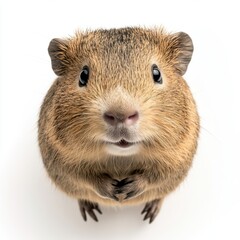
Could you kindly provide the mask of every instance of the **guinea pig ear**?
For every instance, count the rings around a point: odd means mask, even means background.
[[[175,64],[174,64],[177,71],[180,75],[184,75],[187,69],[189,63],[192,57],[193,49],[193,43],[189,35],[183,32],[177,32],[179,33],[172,34],[171,37],[173,44],[172,46],[175,53]]]
[[[48,48],[48,52],[50,56],[51,60],[52,68],[56,75],[61,76],[66,72],[69,61],[67,56],[68,48],[68,41],[66,40],[61,39],[57,38],[55,38],[51,40],[51,41]]]

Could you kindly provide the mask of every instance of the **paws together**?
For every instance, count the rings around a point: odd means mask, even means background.
[[[147,180],[142,176],[141,172],[134,172],[132,175],[120,181],[112,178],[107,174],[103,174],[97,179],[96,188],[98,194],[105,198],[113,199],[115,201],[122,202],[129,199],[136,197],[144,192],[147,186]],[[79,205],[82,216],[85,221],[87,220],[87,213],[96,221],[98,221],[97,217],[94,210],[101,214],[102,213],[97,203],[92,202],[84,200],[78,200]],[[149,224],[153,221],[157,215],[161,207],[162,199],[156,199],[152,201],[147,202],[141,214],[145,214],[144,220],[149,219]]]
[[[107,174],[102,174],[101,179],[98,184],[97,189],[98,193],[103,197],[112,199],[116,201],[122,202],[123,201],[137,196],[144,192],[145,189],[147,184],[147,181],[143,179],[143,178],[140,173],[136,173],[120,181],[113,179]]]

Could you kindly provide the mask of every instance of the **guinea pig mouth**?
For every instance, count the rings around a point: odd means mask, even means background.
[[[122,148],[127,148],[135,144],[136,143],[125,141],[127,140],[122,139],[118,142],[113,143],[113,141],[111,144],[115,145]]]

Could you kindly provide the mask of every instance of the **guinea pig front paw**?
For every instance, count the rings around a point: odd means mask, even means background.
[[[116,191],[115,189],[116,195],[116,197],[120,200],[118,201],[123,201],[131,198],[136,197],[144,192],[147,184],[147,181],[139,174],[135,174],[133,175],[128,177],[118,182],[118,183],[116,186]]]
[[[119,183],[119,181],[115,179],[111,178],[112,177],[107,174],[102,174],[99,178],[97,182],[97,190],[98,194],[104,198],[109,198],[116,201],[120,201],[119,200],[116,195],[117,189],[116,187]]]
[[[97,219],[96,215],[93,210],[95,210],[99,213],[102,214],[102,213],[97,203],[90,202],[85,200],[78,200],[78,202],[81,214],[85,222],[86,220],[87,222],[87,216],[86,211],[91,217],[91,218],[98,222],[98,217]]]

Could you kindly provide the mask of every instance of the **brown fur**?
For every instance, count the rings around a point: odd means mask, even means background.
[[[186,70],[192,54],[193,48],[190,37],[184,33],[168,34],[161,29],[125,28],[121,29],[101,30],[85,32],[78,32],[74,37],[62,40],[58,39],[52,40],[49,47],[53,70],[59,76],[48,92],[42,105],[39,120],[39,143],[44,163],[50,177],[63,191],[75,198],[101,204],[116,205],[137,204],[162,199],[169,193],[175,189],[185,177],[191,165],[196,150],[199,127],[199,119],[194,101],[188,86],[182,77]],[[102,106],[122,110],[137,108],[140,114],[139,120],[138,133],[143,140],[138,153],[130,156],[114,156],[107,154],[104,148],[104,142],[100,140],[107,130],[102,117]],[[90,68],[90,78],[86,88],[79,88],[78,81],[81,68],[87,64]],[[157,64],[163,76],[163,86],[159,87],[154,84],[151,74],[151,64]],[[122,186],[116,193],[116,186],[125,179],[131,183]],[[115,90],[121,85],[121,91]],[[129,192],[131,196],[124,200]]]

